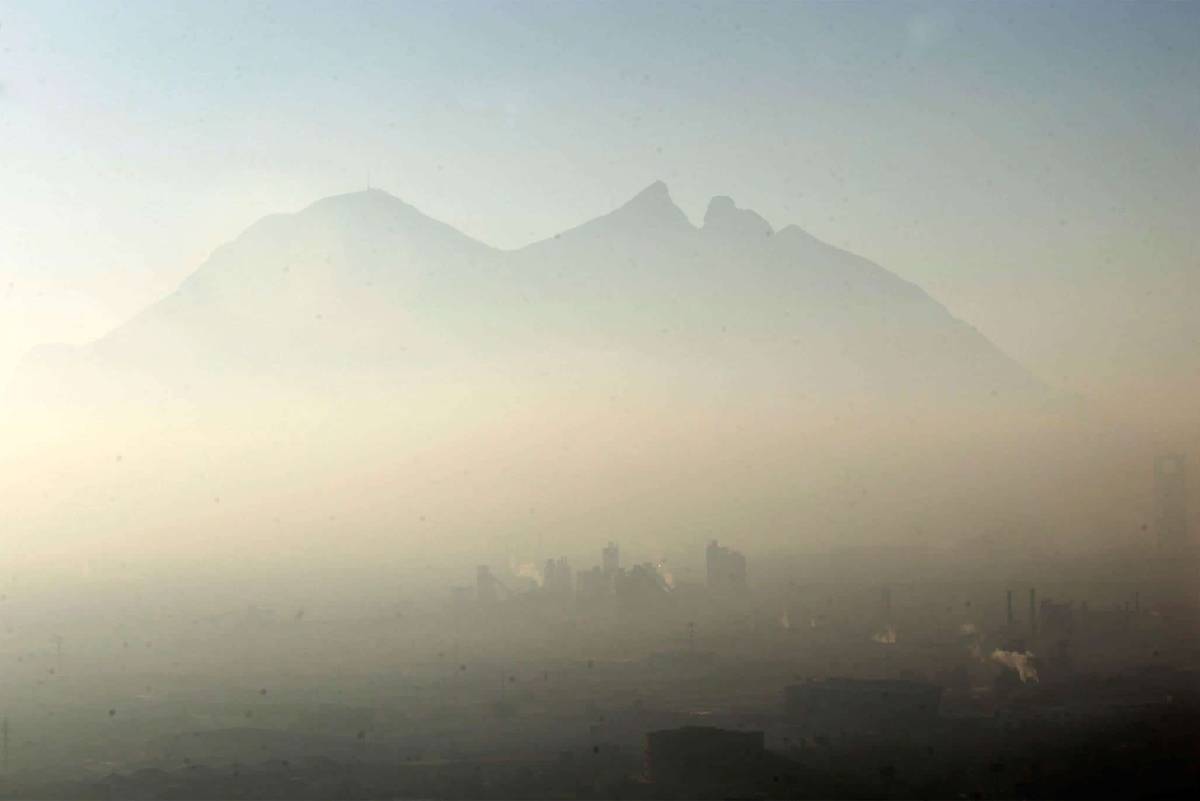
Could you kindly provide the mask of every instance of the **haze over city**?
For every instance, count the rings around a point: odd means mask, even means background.
[[[261,3],[1,3],[0,26],[0,642],[3,781],[6,797],[984,797],[1186,796],[1195,788],[1197,568],[1195,464],[1200,456],[1200,244],[1193,221],[1200,213],[1200,6],[1193,3]]]

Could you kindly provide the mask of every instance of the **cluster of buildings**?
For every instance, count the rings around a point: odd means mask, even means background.
[[[506,598],[535,592],[544,597],[562,601],[574,600],[585,604],[611,598],[637,601],[670,594],[674,588],[672,578],[652,562],[643,562],[622,568],[619,545],[610,541],[602,548],[600,563],[586,570],[574,571],[566,557],[548,559],[542,568],[540,585],[525,575],[517,585],[501,580],[488,564],[477,566],[474,600],[483,605],[493,604]],[[712,540],[706,548],[706,586],[713,594],[732,595],[747,593],[748,589],[746,558],[742,553]],[[471,600],[470,588],[460,587],[454,591],[458,601]]]

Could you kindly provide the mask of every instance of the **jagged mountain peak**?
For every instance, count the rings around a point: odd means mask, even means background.
[[[514,251],[501,251],[478,242],[383,190],[371,189],[324,198],[298,212],[265,218],[215,253],[179,290],[103,338],[91,351],[104,363],[126,365],[176,385],[193,385],[239,370],[251,380],[269,379],[275,370],[325,384],[333,365],[352,365],[366,374],[405,377],[411,364],[444,362],[448,354],[485,371],[496,359],[554,352],[606,353],[658,359],[675,369],[707,369],[718,375],[753,364],[771,365],[762,375],[817,391],[843,391],[848,386],[972,395],[998,387],[1027,387],[1030,377],[924,293],[875,264],[826,245],[791,225],[776,233],[765,219],[723,195],[711,199],[701,228],[691,224],[662,181],[655,181],[611,212],[548,240]]]
[[[652,183],[612,211],[566,232],[558,238],[578,232],[594,232],[602,235],[678,233],[695,230],[684,212],[675,203],[665,182],[660,180]]]
[[[771,225],[754,211],[737,207],[733,199],[727,196],[715,196],[709,202],[704,219],[703,230],[707,233],[713,233],[738,239],[761,239],[771,236],[773,232]]]
[[[682,223],[691,227],[684,212],[676,205],[665,182],[661,180],[657,180],[639,192],[632,198],[605,217],[609,219],[634,220],[646,224],[664,224],[676,226]]]

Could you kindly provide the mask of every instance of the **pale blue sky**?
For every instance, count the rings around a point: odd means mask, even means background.
[[[40,340],[86,341],[168,291],[215,247],[259,217],[374,183],[493,245],[521,245],[602,213],[660,177],[694,220],[713,194],[729,194],[778,225],[794,223],[916,281],[1034,370],[1071,388],[1095,392],[1110,384],[1200,376],[1200,326],[1192,309],[1200,292],[1200,3],[783,3],[69,3],[0,1],[0,373]]]

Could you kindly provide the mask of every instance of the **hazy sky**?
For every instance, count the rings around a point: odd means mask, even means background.
[[[1074,390],[1097,392],[1125,383],[1167,385],[1200,377],[1200,234],[1200,3],[747,4],[625,3],[98,3],[0,0],[0,375],[39,341],[85,342],[167,292],[215,247],[264,214],[297,209],[320,197],[375,184],[491,244],[516,247],[602,213],[660,177],[694,220],[713,194],[729,194],[780,226],[791,222],[917,282],[1039,374]]]

